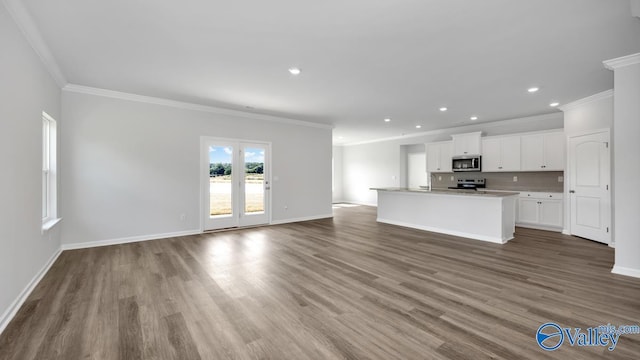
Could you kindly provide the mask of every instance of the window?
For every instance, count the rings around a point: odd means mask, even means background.
[[[56,121],[50,116],[44,112],[42,114],[42,214],[43,230],[49,229],[59,221],[57,218],[57,208],[56,201],[57,199],[56,178]]]

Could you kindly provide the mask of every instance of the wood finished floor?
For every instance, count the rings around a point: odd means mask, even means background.
[[[585,328],[603,324],[637,324],[640,320],[640,280],[611,274],[614,250],[590,241],[544,231],[518,229],[516,238],[504,246],[377,223],[374,208],[361,206],[335,209],[335,218],[316,221],[63,252],[0,338],[0,359],[426,359],[541,359],[640,359],[640,335],[623,335],[613,353],[603,348],[573,348],[566,344],[554,352],[543,352],[534,341],[535,332],[542,323],[552,321],[564,326]]]

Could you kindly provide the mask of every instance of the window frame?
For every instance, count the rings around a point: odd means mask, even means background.
[[[42,230],[43,232],[49,229],[61,220],[57,217],[57,124],[55,119],[43,111],[42,114],[42,203]]]

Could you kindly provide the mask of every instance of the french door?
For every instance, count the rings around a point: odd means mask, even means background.
[[[269,173],[269,164],[270,144],[203,137],[201,141],[202,193],[203,231],[209,230],[265,224],[269,223],[270,204],[269,193],[270,188]]]

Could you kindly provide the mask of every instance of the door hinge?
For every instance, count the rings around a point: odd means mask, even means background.
[[[604,142],[606,148],[609,148],[609,142]]]
[[[609,233],[609,227],[606,227],[606,232]]]
[[[606,186],[606,190],[609,190],[609,186],[608,183]]]

